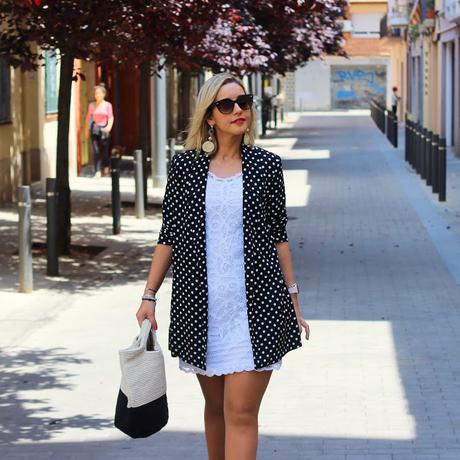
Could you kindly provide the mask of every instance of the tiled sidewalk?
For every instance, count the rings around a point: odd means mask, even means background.
[[[456,460],[460,458],[460,381],[459,344],[460,312],[460,289],[438,241],[444,234],[430,231],[431,217],[441,226],[447,213],[430,198],[404,163],[401,150],[394,151],[364,113],[310,114],[291,115],[285,127],[259,144],[283,156],[290,218],[288,229],[304,317],[310,323],[311,335],[302,348],[286,355],[281,371],[274,373],[263,402],[260,417],[259,459],[301,460],[432,460]],[[167,428],[148,440],[129,441],[110,426],[119,377],[117,349],[129,344],[137,329],[134,315],[148,266],[149,252],[158,231],[159,215],[153,215],[142,222],[131,219],[125,237],[106,237],[111,217],[87,216],[78,224],[92,236],[91,229],[98,229],[94,242],[112,241],[105,256],[90,261],[94,284],[81,266],[83,281],[75,287],[72,279],[62,281],[62,287],[42,285],[33,295],[23,297],[12,289],[0,293],[1,310],[0,337],[4,366],[0,371],[3,399],[0,416],[2,458],[113,459],[206,459],[203,429],[203,401],[195,376],[181,373],[167,350],[169,277],[162,288],[158,310],[159,338],[166,355],[171,418]],[[458,251],[460,245],[453,234],[451,251]],[[98,265],[104,277],[96,283]]]

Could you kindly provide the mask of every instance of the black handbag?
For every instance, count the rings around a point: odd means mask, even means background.
[[[127,398],[120,388],[118,395],[115,416],[115,427],[117,428],[132,438],[144,438],[152,435],[161,430],[167,424],[169,416],[168,409],[167,398],[166,394],[159,398],[143,406],[132,408],[127,408]]]
[[[145,318],[140,333],[130,347],[119,351],[122,376],[116,404],[114,426],[132,438],[145,438],[159,431],[167,424],[169,417],[166,389],[166,382],[163,353],[156,337],[156,333],[152,331],[150,321]]]

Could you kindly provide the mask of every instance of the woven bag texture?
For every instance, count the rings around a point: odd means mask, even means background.
[[[139,334],[134,340],[131,346],[119,351],[120,366],[122,375],[120,388],[127,398],[128,402],[127,407],[139,407],[149,403],[163,396],[166,392],[166,381],[164,357],[162,350],[157,340],[156,332],[152,330],[150,321],[146,319],[143,323]],[[154,350],[147,350],[147,346],[149,334],[153,335]]]

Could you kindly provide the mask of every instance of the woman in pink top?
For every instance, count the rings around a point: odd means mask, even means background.
[[[87,140],[91,135],[91,142],[93,150],[95,166],[95,177],[100,177],[102,172],[102,166],[104,169],[104,175],[109,175],[109,155],[110,133],[114,120],[112,104],[105,100],[107,92],[104,84],[100,83],[94,87],[94,97],[95,101],[89,104],[86,119],[87,128],[86,135]]]

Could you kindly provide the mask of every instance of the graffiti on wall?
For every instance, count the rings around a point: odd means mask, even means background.
[[[382,65],[351,65],[347,66],[331,66],[331,102],[332,108],[337,109],[368,108],[371,98],[377,99],[385,105],[386,93],[386,66]]]

